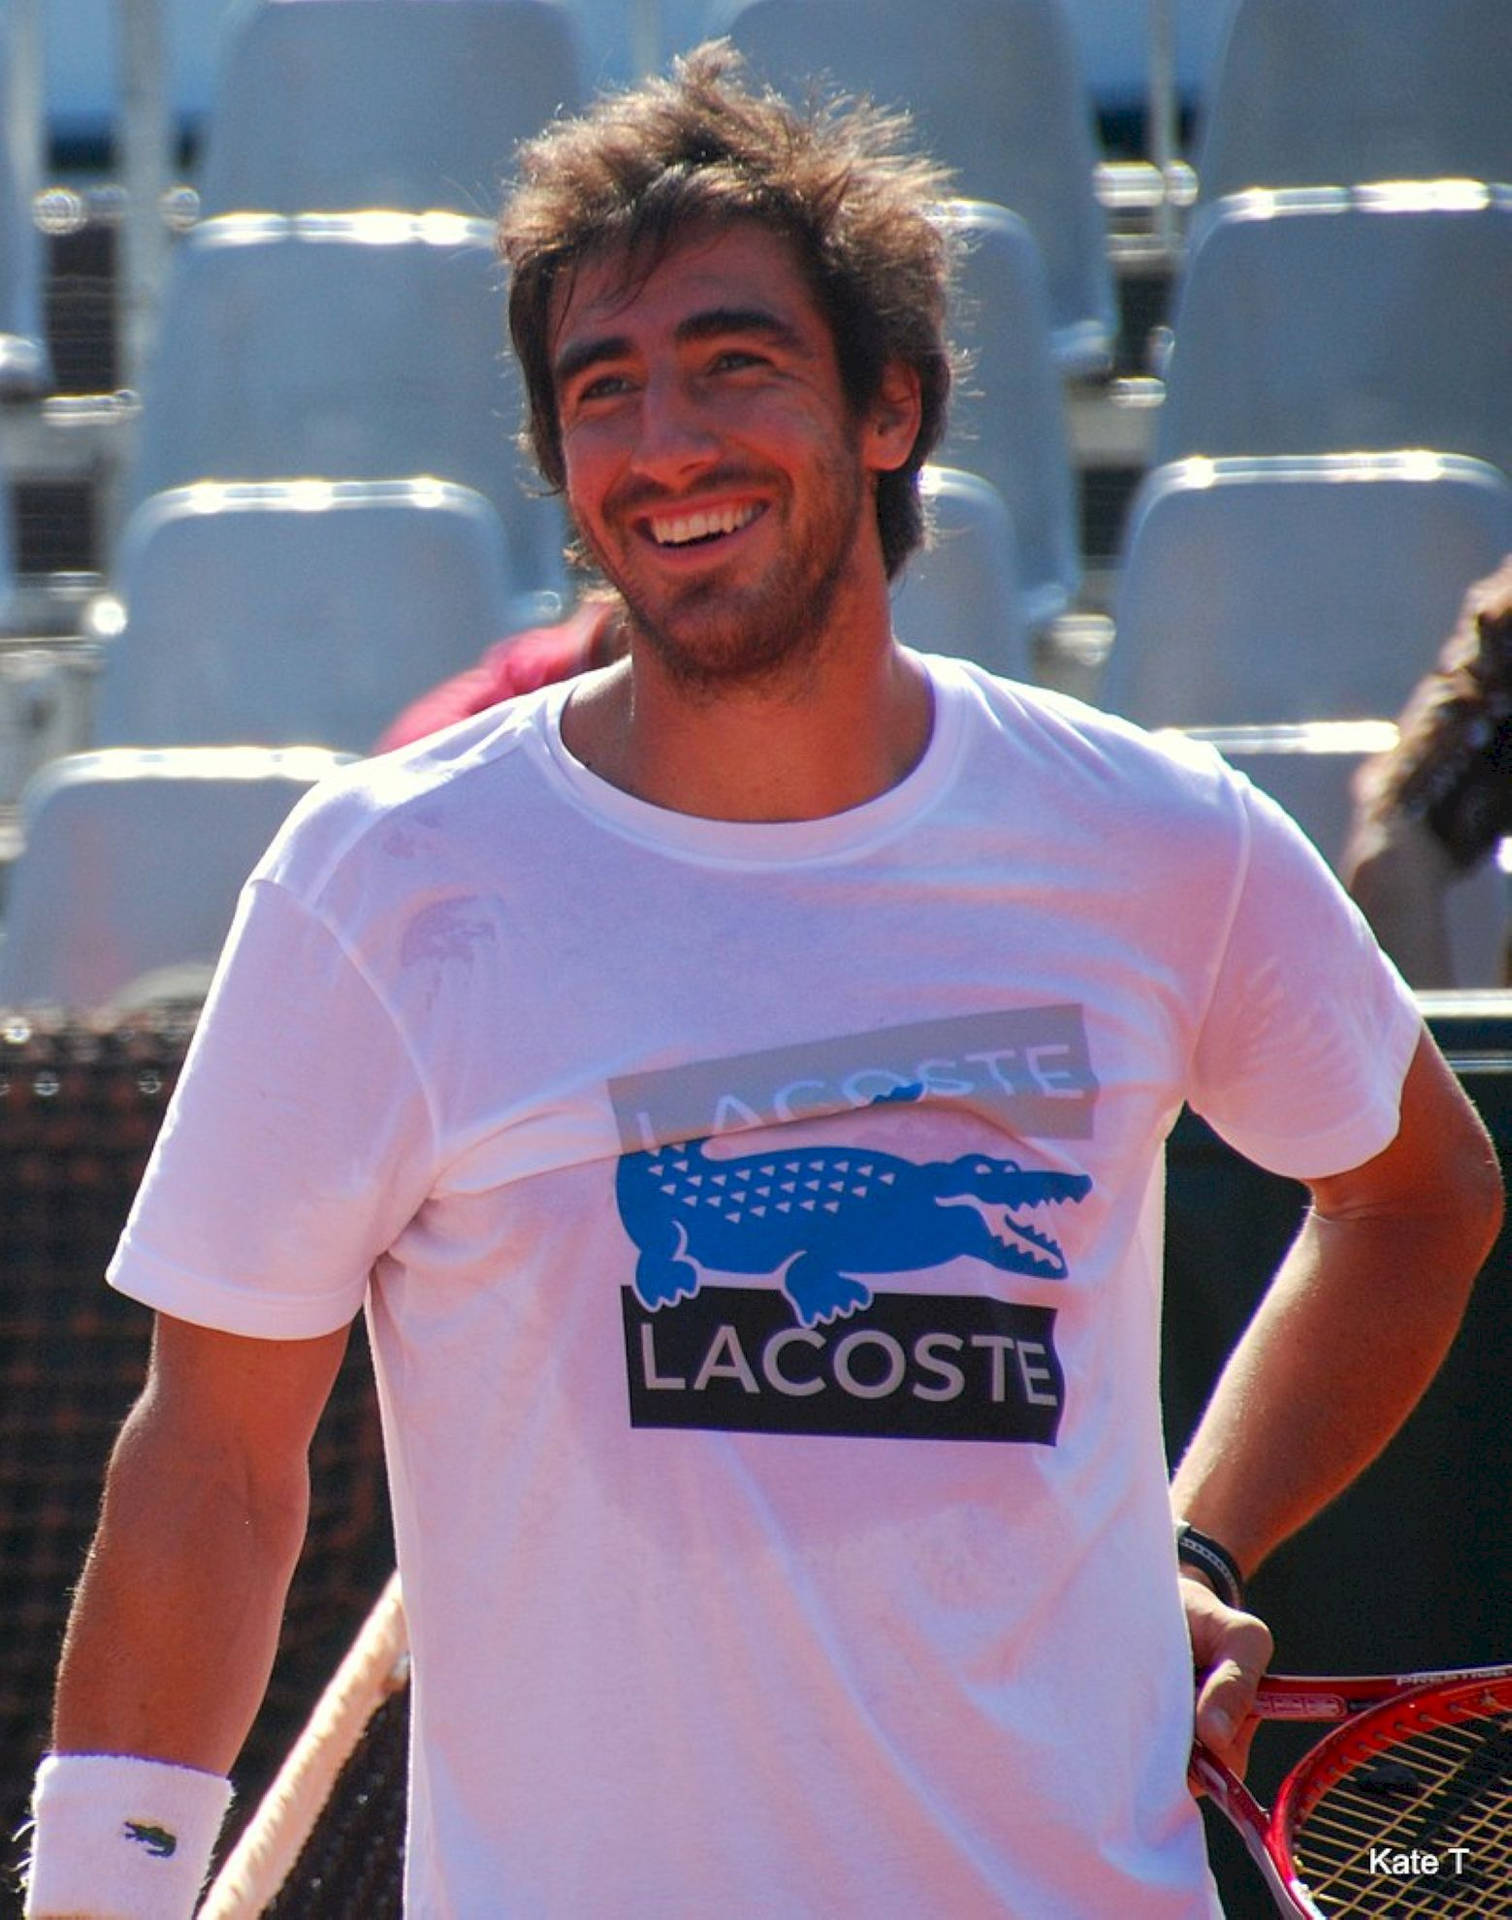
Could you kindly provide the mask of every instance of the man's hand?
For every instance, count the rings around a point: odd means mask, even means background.
[[[1183,1573],[1180,1586],[1192,1646],[1196,1684],[1195,1732],[1204,1745],[1241,1778],[1248,1763],[1250,1745],[1258,1721],[1252,1710],[1256,1689],[1272,1657],[1273,1641],[1267,1625],[1254,1615],[1227,1607],[1199,1576]]]

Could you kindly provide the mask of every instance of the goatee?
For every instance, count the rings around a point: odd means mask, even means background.
[[[870,494],[856,469],[837,461],[827,471],[821,496],[827,504],[816,522],[793,529],[793,539],[757,581],[741,586],[729,584],[716,573],[680,587],[665,588],[656,600],[639,586],[628,568],[611,567],[602,553],[594,553],[600,567],[623,599],[632,630],[682,692],[708,700],[737,689],[763,690],[785,681],[799,688],[830,637],[837,600],[854,560],[860,517],[870,504]],[[631,517],[621,508],[622,525]]]

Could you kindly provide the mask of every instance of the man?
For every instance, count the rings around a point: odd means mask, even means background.
[[[367,1303],[383,1401],[414,1668],[410,1914],[1200,1916],[1216,1911],[1186,1777],[1196,1657],[1202,1735],[1236,1752],[1269,1637],[1221,1597],[1379,1450],[1446,1348],[1500,1213],[1491,1149],[1396,976],[1299,834],[1205,753],[1168,753],[1125,725],[893,643],[886,583],[921,535],[916,473],[938,436],[949,382],[935,172],[892,151],[896,127],[866,114],[808,121],[741,89],[718,49],[532,146],[502,233],[537,453],[628,614],[629,658],[339,776],[282,836],[252,883],[112,1277],[161,1312],[150,1382],[119,1443],[66,1650],[40,1815],[37,1912],[108,1909],[106,1890],[162,1867],[132,1835],[211,1829],[266,1675],[305,1512],[304,1453],[356,1309]],[[1179,1580],[1156,1382],[1162,1140],[1187,1097],[1246,1151],[1310,1183],[1317,1204],[1176,1479],[1199,1567]],[[87,1885],[46,1863],[89,1856]]]

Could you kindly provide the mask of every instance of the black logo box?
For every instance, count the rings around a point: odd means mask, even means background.
[[[1055,1310],[979,1296],[879,1294],[869,1309],[827,1326],[807,1328],[795,1323],[790,1302],[778,1290],[702,1286],[691,1299],[650,1312],[628,1286],[622,1292],[631,1427],[1054,1444],[1064,1403],[1064,1376],[1054,1344]]]

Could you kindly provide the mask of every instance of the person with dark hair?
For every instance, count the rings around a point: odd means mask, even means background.
[[[416,697],[390,720],[370,750],[375,753],[390,752],[517,696],[606,665],[623,656],[625,648],[625,618],[616,597],[606,593],[588,594],[566,619],[512,632],[490,645],[478,661]]]
[[[1185,1773],[1193,1732],[1240,1759],[1270,1635],[1242,1606],[1241,1580],[1384,1446],[1437,1367],[1501,1215],[1492,1148],[1399,978],[1302,834],[1216,757],[893,639],[887,585],[921,535],[917,472],[939,432],[950,383],[939,173],[906,152],[897,121],[862,107],[801,113],[748,86],[718,45],[532,142],[500,230],[537,454],[624,611],[625,657],[343,771],[301,806],[252,879],[110,1279],[158,1311],[151,1377],[119,1440],[60,1668],[52,1751],[39,1773],[31,1912],[186,1915],[269,1664],[306,1513],[305,1452],[356,1311],[367,1311],[382,1401],[413,1674],[406,1911],[413,1916],[1005,1916],[1027,1920],[1211,1920],[1218,1906]],[[1186,1100],[1246,1154],[1309,1185],[1314,1206],[1170,1484],[1157,1385],[1163,1141]]]
[[[1445,988],[1455,984],[1446,903],[1447,890],[1489,858],[1512,827],[1512,554],[1493,573],[1471,586],[1434,669],[1420,682],[1401,717],[1396,747],[1366,763],[1356,778],[1354,817],[1342,867],[1345,882],[1385,948],[1415,987]]]
[[[786,242],[829,333],[844,399],[857,414],[877,399],[890,368],[903,368],[917,391],[918,425],[904,458],[875,476],[875,508],[886,576],[893,578],[925,534],[918,474],[943,435],[953,369],[946,325],[950,241],[933,208],[949,192],[948,174],[901,144],[907,122],[872,110],[824,115],[804,125],[774,95],[736,95],[721,84],[722,66],[705,60],[685,63],[680,84],[656,83],[607,101],[593,116],[558,126],[522,152],[523,181],[500,222],[500,249],[511,271],[508,322],[527,388],[528,445],[548,483],[561,490],[567,482],[558,371],[552,354],[561,292],[586,261],[618,260],[628,294],[694,231],[753,225]]]

